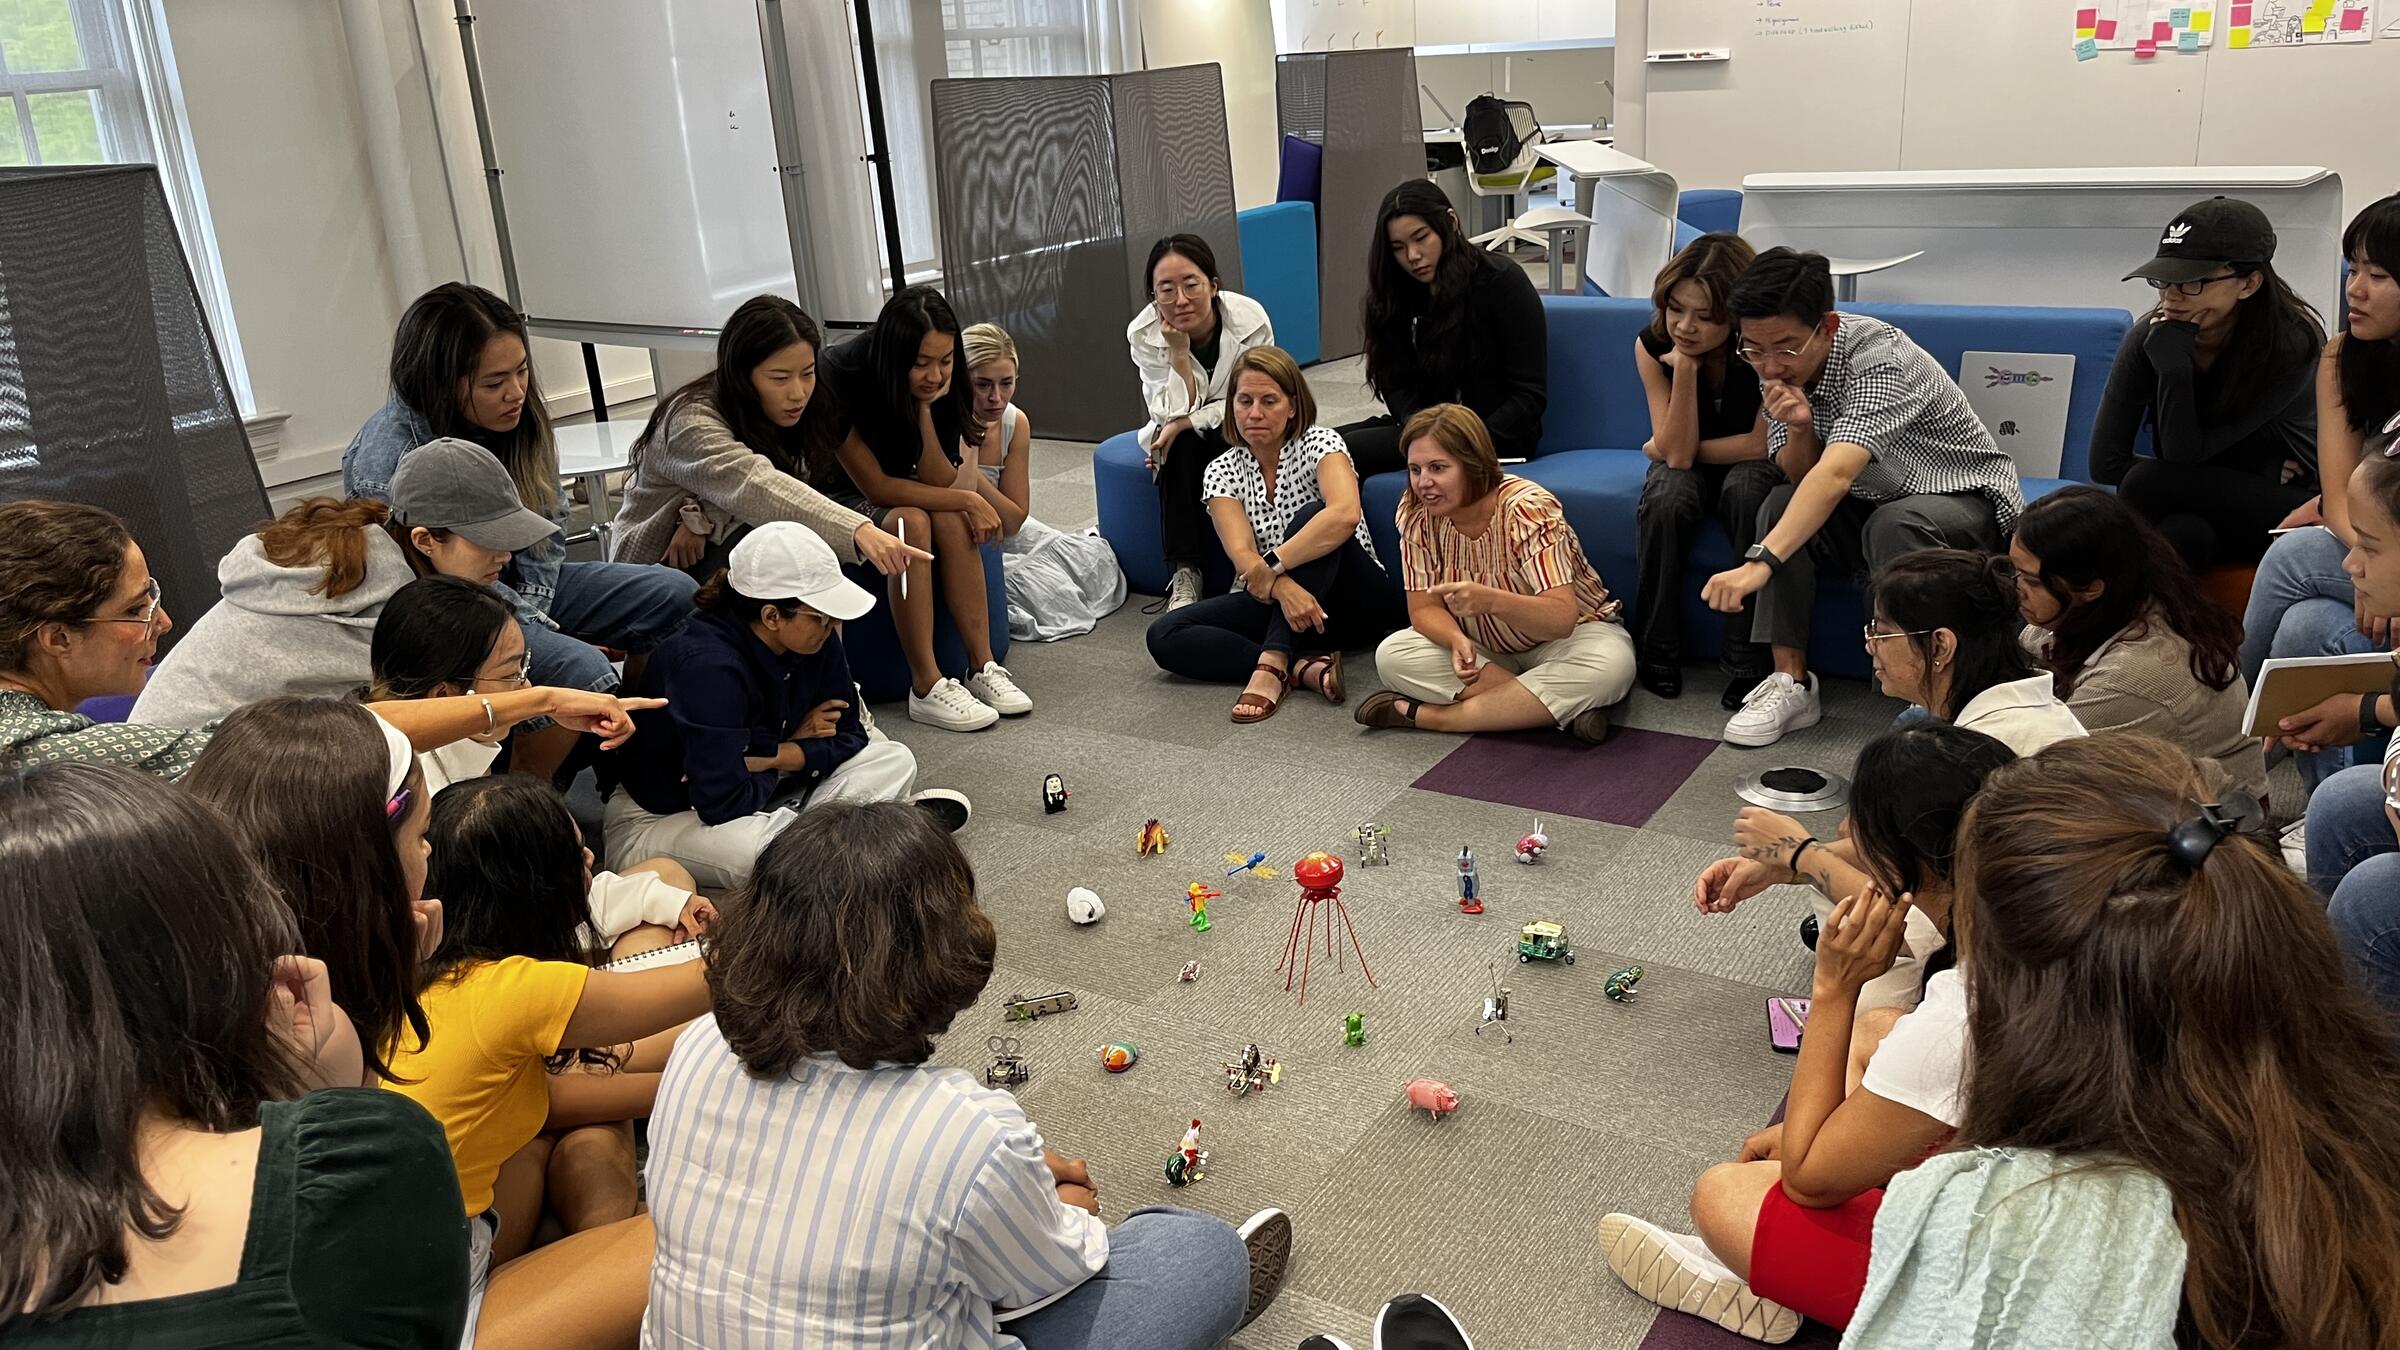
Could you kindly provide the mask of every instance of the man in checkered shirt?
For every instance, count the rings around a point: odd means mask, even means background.
[[[1820,720],[1820,700],[1806,652],[1820,566],[1868,574],[1896,555],[1931,546],[1997,551],[2023,505],[2017,473],[1945,370],[1901,331],[1879,320],[1835,311],[1830,266],[1823,255],[1778,247],[1759,255],[1727,300],[1740,332],[1736,351],[1759,375],[1770,429],[1769,454],[1790,481],[1769,494],[1759,514],[1760,540],[1735,567],[1708,580],[1702,596],[1716,610],[1736,613],[1755,594],[1754,635],[1772,646],[1775,671],[1751,691],[1723,733],[1728,744],[1762,747]]]

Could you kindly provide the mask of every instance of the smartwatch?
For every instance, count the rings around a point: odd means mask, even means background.
[[[1284,565],[1280,559],[1277,550],[1271,549],[1262,554],[1262,560],[1275,575],[1283,575],[1285,571]]]
[[[2378,716],[2376,710],[2377,701],[2383,696],[2380,692],[2362,695],[2359,710],[2359,724],[2362,734],[2371,736],[2388,729]]]
[[[1744,562],[1760,562],[1768,566],[1771,572],[1779,572],[1785,561],[1773,553],[1762,542],[1751,546],[1744,554]]]

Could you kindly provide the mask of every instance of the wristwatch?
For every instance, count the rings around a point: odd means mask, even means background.
[[[1275,575],[1283,575],[1285,571],[1284,565],[1280,559],[1277,550],[1271,549],[1262,554],[1262,560]]]
[[[1785,561],[1769,550],[1762,542],[1751,546],[1744,554],[1744,562],[1761,562],[1769,567],[1771,572],[1779,572]]]
[[[2370,693],[2361,696],[2358,721],[2362,735],[2371,736],[2379,733],[2387,729],[2377,714],[2376,707],[2378,701],[2383,695],[2379,693]]]

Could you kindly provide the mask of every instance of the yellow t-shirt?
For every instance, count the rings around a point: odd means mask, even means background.
[[[385,1085],[415,1100],[442,1124],[457,1170],[468,1216],[489,1209],[500,1165],[539,1133],[547,1119],[549,1100],[545,1059],[556,1051],[591,970],[578,964],[513,957],[472,965],[428,987],[420,997],[431,1034],[422,1048],[404,1048],[390,1061],[393,1074],[404,1080]]]

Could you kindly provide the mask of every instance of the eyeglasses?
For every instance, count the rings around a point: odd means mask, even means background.
[[[1925,635],[1938,630],[1916,630],[1901,632],[1880,632],[1870,623],[1863,628],[1863,642],[1869,646],[1883,640]]]
[[[2248,270],[2237,270],[2229,273],[2186,282],[2172,282],[2156,278],[2144,278],[2153,291],[2165,292],[2171,290],[2184,297],[2200,297],[2208,286],[2221,282],[2241,279],[2251,274]]]
[[[477,675],[470,680],[470,685],[480,685],[486,683],[493,683],[509,689],[525,688],[531,686],[531,657],[529,651],[522,661],[516,674],[512,676],[492,677]]]
[[[1179,284],[1169,283],[1156,285],[1153,289],[1154,298],[1162,302],[1173,300],[1179,296],[1186,299],[1197,299],[1205,294],[1209,283],[1205,278],[1196,278]]]
[[[1799,349],[1779,349],[1771,351],[1757,347],[1745,341],[1736,344],[1735,353],[1743,362],[1754,365],[1766,359],[1795,360],[1806,355],[1823,335],[1821,328]]]
[[[148,581],[145,597],[146,603],[138,616],[94,617],[81,621],[87,623],[121,623],[142,625],[145,637],[150,636],[154,631],[161,603],[161,588],[157,578],[153,575]]]

